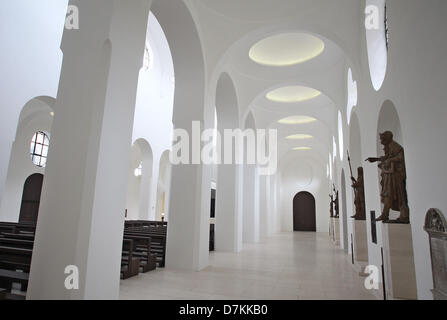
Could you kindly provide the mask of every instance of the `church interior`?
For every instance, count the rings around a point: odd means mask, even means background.
[[[0,2],[1,41],[0,166],[0,300],[447,300],[447,207],[445,167],[447,127],[446,55],[447,1],[441,0],[187,0],[17,0]],[[227,163],[227,132],[242,132],[242,151],[234,146]],[[257,154],[248,155],[251,136],[258,142]],[[214,155],[210,163],[201,159],[208,150]],[[218,156],[225,145],[225,161]],[[268,161],[259,161],[268,152]],[[238,154],[246,161],[235,161]]]

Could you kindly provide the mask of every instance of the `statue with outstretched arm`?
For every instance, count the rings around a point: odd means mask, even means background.
[[[383,206],[382,215],[375,221],[380,221],[389,222],[389,216],[390,210],[400,211],[400,217],[396,220],[390,222],[400,223],[409,223],[409,211],[406,187],[406,172],[404,151],[403,147],[393,140],[393,132],[387,131],[379,135],[381,143],[384,147],[384,156],[377,158],[371,157],[365,160],[371,163],[379,162],[379,167],[381,171],[381,199]]]

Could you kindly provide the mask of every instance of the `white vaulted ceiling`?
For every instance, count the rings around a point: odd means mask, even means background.
[[[205,0],[189,0],[195,8],[210,80],[217,79],[223,71],[228,72],[234,82],[238,98],[241,123],[249,112],[253,114],[257,128],[273,128],[278,129],[279,159],[296,159],[304,157],[318,160],[326,171],[328,154],[333,150],[333,137],[338,137],[338,111],[346,112],[347,98],[346,78],[349,67],[354,75],[360,64],[360,43],[362,34],[362,20],[363,4],[357,0]],[[336,13],[343,12],[342,16]]]

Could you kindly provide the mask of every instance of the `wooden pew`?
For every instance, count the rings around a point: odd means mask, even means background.
[[[123,242],[122,258],[121,265],[121,271],[122,279],[127,279],[131,277],[135,276],[139,274],[140,258],[134,257],[133,252],[134,245],[133,240],[129,239],[124,239]]]
[[[165,267],[166,241],[166,234],[164,233],[151,232],[133,231],[125,231],[124,236],[149,236],[151,239],[151,244],[150,248],[151,254],[155,255],[157,259],[158,267]]]
[[[140,267],[142,272],[145,273],[152,270],[156,269],[156,256],[151,254],[151,237],[146,236],[125,235],[124,239],[133,240],[133,253],[134,257],[140,257]]]
[[[7,289],[10,293],[13,283],[20,283],[22,292],[27,290],[29,273],[31,264],[32,252],[32,248],[25,248],[17,247],[9,246],[5,243],[0,245],[0,288]],[[0,240],[5,242],[5,238]]]

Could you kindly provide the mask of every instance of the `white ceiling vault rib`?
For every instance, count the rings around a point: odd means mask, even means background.
[[[346,108],[347,99],[346,86],[346,65],[351,66],[353,74],[357,74],[360,58],[360,51],[362,6],[358,0],[342,0],[338,1],[320,0],[205,0],[190,0],[197,11],[198,24],[202,38],[209,78],[214,78],[224,70],[230,73],[238,95],[239,115],[244,116],[251,112],[258,128],[276,128],[281,138],[279,156],[301,157],[300,153],[308,153],[320,159],[326,169],[327,154],[333,151],[333,136],[338,137],[338,111]],[[298,115],[312,117],[318,120],[318,130],[307,130],[306,125],[296,124],[287,125],[277,123],[281,119]],[[295,134],[308,134],[318,138],[306,141],[309,145],[290,145],[293,140],[286,141],[285,137]],[[312,150],[292,150],[292,148],[308,147]],[[345,15],[333,15],[341,9]],[[277,94],[282,90],[289,92]],[[352,17],[351,21],[345,17]]]

